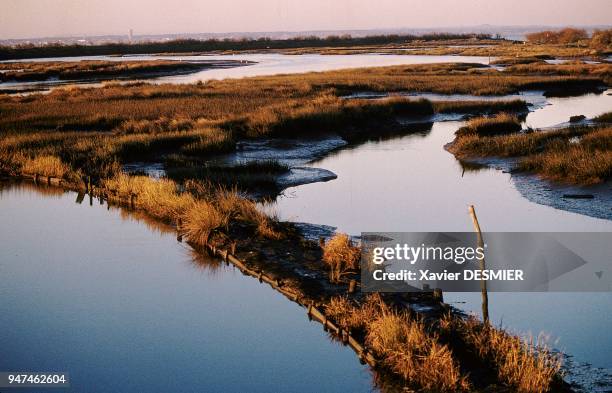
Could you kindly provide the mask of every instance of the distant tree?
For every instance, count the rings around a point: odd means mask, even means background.
[[[594,30],[589,46],[593,49],[600,50],[604,50],[610,48],[612,45],[612,29],[605,30]]]
[[[583,29],[565,28],[559,32],[558,42],[557,43],[561,44],[565,44],[576,43],[580,41],[588,38],[587,32]]]
[[[584,29],[565,28],[559,31],[544,31],[527,34],[526,37],[529,42],[540,44],[570,44],[577,43],[588,38],[588,35]]]
[[[527,34],[526,37],[527,41],[533,43],[541,44],[548,43],[552,43],[553,40],[556,40],[556,37],[557,33],[552,31],[543,31],[539,32],[536,32]]]

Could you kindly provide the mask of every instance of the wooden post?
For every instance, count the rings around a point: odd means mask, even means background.
[[[483,321],[488,324],[489,320],[488,302],[488,298],[487,285],[486,280],[481,280],[482,313]],[[477,234],[477,247],[480,247],[484,249],[484,241],[479,223],[477,217],[474,206],[469,204],[469,213],[473,221],[474,229]],[[483,270],[485,269],[485,259],[483,258],[479,260],[480,269]]]
[[[354,293],[355,292],[356,282],[354,279],[351,279],[349,283],[348,292],[350,294]]]
[[[439,301],[441,304],[443,301],[443,293],[441,289],[439,288],[435,288],[433,292],[433,294],[434,300]]]

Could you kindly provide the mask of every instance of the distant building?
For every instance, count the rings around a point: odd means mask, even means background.
[[[131,29],[129,29],[129,43],[132,44],[133,40],[133,30]]]

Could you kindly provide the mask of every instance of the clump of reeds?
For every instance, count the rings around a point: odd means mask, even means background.
[[[526,112],[528,109],[527,104],[524,100],[517,99],[511,100],[498,100],[494,101],[486,100],[462,101],[464,100],[452,101],[438,101],[432,102],[432,104],[436,113],[481,113],[516,112]]]
[[[367,296],[365,301],[359,306],[345,296],[341,296],[333,297],[325,306],[325,314],[336,322],[345,329],[361,331],[364,332],[368,325],[381,314],[382,310],[387,307],[378,293]]]
[[[120,198],[129,199],[133,195],[138,206],[149,214],[164,221],[174,223],[179,216],[184,216],[185,212],[191,209],[195,203],[194,197],[187,193],[182,193],[178,191],[176,183],[167,179],[152,179],[146,176],[132,176],[122,173],[112,178],[103,180],[102,184],[107,190],[111,191]]]
[[[191,205],[189,209],[182,214],[182,220],[181,231],[188,240],[196,244],[201,245],[207,244],[211,235],[216,231],[226,229],[229,222],[229,218],[227,213],[223,212],[211,203],[204,200],[198,200]]]
[[[38,174],[38,175],[62,178],[70,171],[70,168],[57,157],[53,156],[44,155],[32,158],[26,158],[22,163],[21,171],[26,174]]]
[[[612,111],[611,111],[600,115],[594,118],[594,122],[595,121],[599,123],[612,123]]]
[[[503,330],[480,322],[473,318],[464,319],[456,317],[446,317],[446,327],[452,326],[456,333],[460,334],[468,345],[473,347],[482,359],[490,362],[495,366],[500,380],[516,389],[519,393],[550,392],[559,375],[562,363],[562,355],[551,352],[549,348],[538,340],[530,339],[526,340],[510,334]]]
[[[364,336],[368,348],[372,349],[382,365],[400,376],[411,385],[424,391],[447,392],[454,392],[467,390],[469,386],[467,379],[462,376],[457,363],[448,347],[440,343],[436,334],[428,332],[424,323],[413,317],[407,312],[395,310],[385,303],[379,294],[372,294],[360,305],[345,297],[338,297],[332,298],[325,308],[325,314],[341,326]]]
[[[120,133],[131,134],[154,133],[173,131],[186,131],[192,129],[194,126],[194,120],[184,117],[169,118],[167,117],[161,117],[153,120],[147,119],[129,119],[124,121],[117,127],[116,131]]]
[[[396,373],[402,376],[405,380],[417,385],[426,391],[447,392],[465,391],[470,387],[466,377],[462,376],[457,363],[448,347],[440,343],[435,334],[428,333],[423,322],[410,317],[407,313],[386,310],[369,325],[366,340],[367,344],[382,358],[382,362]]]
[[[612,178],[612,128],[608,127],[599,128],[587,127],[580,127],[549,131],[541,131],[484,137],[473,135],[458,137],[449,148],[452,153],[461,158],[496,156],[503,157],[519,157],[518,169],[533,172],[552,180],[584,185],[597,184]]]
[[[222,187],[216,191],[214,199],[221,212],[234,219],[252,224],[256,227],[257,233],[267,239],[276,240],[282,238],[282,233],[274,228],[275,224],[274,220],[259,210],[254,202],[243,197],[241,197],[236,189],[229,190]]]
[[[586,147],[579,142],[574,145],[570,145],[566,149],[546,151],[535,155],[526,157],[519,162],[519,169],[526,171],[532,171],[552,180],[587,185],[601,183],[612,178],[612,150],[605,151],[597,149],[593,150]]]
[[[330,278],[332,282],[337,282],[342,278],[340,277],[348,272],[358,271],[359,266],[360,252],[360,248],[354,246],[350,238],[347,234],[337,233],[330,240],[326,242],[323,248],[323,260],[330,268]]]
[[[502,113],[491,117],[479,117],[469,120],[465,126],[460,128],[455,134],[460,137],[475,135],[481,137],[486,136],[503,135],[521,131],[521,122],[517,117],[507,113]]]

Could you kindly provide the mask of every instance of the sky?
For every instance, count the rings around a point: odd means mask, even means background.
[[[486,24],[495,25],[612,25],[612,0],[350,0],[0,0],[0,39],[115,34],[126,34],[130,28],[137,34],[250,32],[265,31],[345,30],[364,29],[461,27]]]

